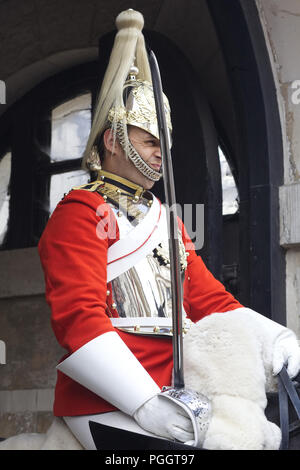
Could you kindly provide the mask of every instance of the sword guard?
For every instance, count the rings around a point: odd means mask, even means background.
[[[200,448],[201,448],[205,438],[205,436],[209,426],[211,417],[211,403],[209,399],[201,393],[191,390],[183,388],[178,389],[164,386],[159,395],[171,400],[180,406],[186,411],[192,422],[194,431],[194,441],[187,444]]]

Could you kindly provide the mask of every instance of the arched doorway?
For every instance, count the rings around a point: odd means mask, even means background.
[[[265,315],[285,325],[285,283],[284,254],[279,243],[279,187],[283,181],[283,152],[280,121],[274,81],[264,36],[255,2],[249,2],[244,0],[225,2],[221,0],[208,0],[208,4],[219,38],[227,68],[227,73],[230,81],[238,131],[236,159],[240,197],[239,234],[240,297],[243,302]]]

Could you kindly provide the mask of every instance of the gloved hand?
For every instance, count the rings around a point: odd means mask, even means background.
[[[135,412],[133,416],[137,423],[144,429],[158,436],[173,440],[175,439],[182,442],[192,441],[194,437],[193,427],[191,419],[188,416],[184,409],[175,403],[157,395],[152,398],[145,403]]]
[[[284,329],[278,336],[274,344],[273,359],[273,371],[274,375],[277,375],[285,364],[287,365],[287,371],[290,378],[294,378],[298,373],[300,369],[300,350],[297,339],[295,335],[292,331],[288,329]]]
[[[272,362],[273,374],[277,375],[285,364],[286,365],[288,374],[290,378],[296,377],[300,369],[300,348],[295,333],[289,329],[248,308],[243,308],[241,314],[246,314],[256,322],[259,329],[261,328],[264,332],[265,337],[272,343]]]

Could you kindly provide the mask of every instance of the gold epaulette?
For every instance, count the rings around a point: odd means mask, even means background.
[[[72,188],[72,190],[79,190],[77,189],[90,191],[92,192],[97,191],[103,186],[104,186],[104,182],[99,180],[86,184],[78,186]]]

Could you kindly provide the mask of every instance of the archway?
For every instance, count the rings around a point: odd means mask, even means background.
[[[219,0],[208,0],[208,5],[213,19],[223,52],[231,85],[238,131],[237,140],[238,151],[235,156],[237,164],[240,201],[239,237],[241,301],[263,314],[281,323],[285,324],[285,285],[284,254],[279,243],[279,199],[278,190],[283,181],[283,152],[280,121],[274,81],[262,28],[255,3],[245,0],[226,2]]]

